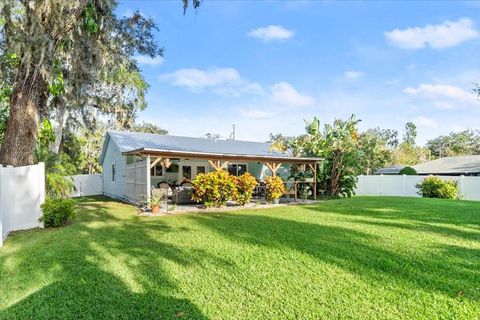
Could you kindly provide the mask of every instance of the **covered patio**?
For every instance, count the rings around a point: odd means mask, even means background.
[[[292,168],[305,172],[310,172],[311,178],[301,181],[290,181],[291,185],[287,185],[286,195],[290,195],[297,201],[299,183],[311,185],[313,200],[317,198],[317,165],[322,158],[294,157],[276,153],[271,155],[258,155],[223,153],[215,153],[191,151],[168,150],[145,148],[134,149],[121,154],[126,157],[126,178],[125,197],[130,201],[137,203],[150,199],[156,189],[168,187],[176,194],[175,199],[179,199],[180,190],[191,187],[190,181],[194,179],[197,174],[220,170],[225,170],[234,175],[239,175],[248,172],[255,176],[258,182],[258,188],[261,188],[263,177],[268,175],[275,176],[279,175],[283,178],[290,176]]]

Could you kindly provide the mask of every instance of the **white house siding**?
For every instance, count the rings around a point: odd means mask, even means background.
[[[125,157],[121,153],[118,147],[112,139],[109,139],[103,163],[103,171],[102,175],[103,193],[108,196],[115,198],[124,198],[125,188]],[[112,181],[112,164],[115,164],[116,167],[115,182]]]

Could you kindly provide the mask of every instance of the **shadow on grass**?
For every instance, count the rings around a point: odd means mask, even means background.
[[[148,234],[152,232],[177,232],[160,221],[139,221],[132,214],[131,208],[118,204],[114,200],[99,198],[85,198],[78,202],[78,217],[76,222],[68,227],[37,232],[38,243],[29,243],[9,254],[0,255],[0,274],[5,287],[9,285],[20,292],[34,292],[19,300],[12,297],[13,302],[0,311],[0,319],[73,319],[84,318],[103,319],[107,318],[138,319],[188,318],[201,319],[205,318],[194,303],[186,299],[178,298],[181,293],[162,267],[166,259],[184,265],[199,263],[206,257],[213,259],[204,252],[189,250],[183,250],[173,245],[162,242]],[[9,283],[5,276],[10,272],[16,276],[15,283]],[[45,274],[53,273],[52,281],[44,281]],[[23,276],[17,277],[18,272],[24,272]],[[219,259],[217,263],[228,263]],[[19,234],[20,238],[29,235]]]
[[[379,226],[435,233],[442,236],[453,236],[468,240],[480,240],[480,202],[449,200],[414,198],[386,197],[379,198],[365,197],[358,197],[347,201],[339,200],[330,201],[320,206],[308,206],[307,208],[313,211],[321,213],[329,213],[333,212],[351,218],[355,218],[355,222]]]
[[[461,299],[480,300],[480,292],[477,287],[480,276],[480,251],[453,245],[449,246],[438,244],[438,247],[427,255],[404,255],[387,249],[381,245],[381,238],[351,229],[339,227],[283,219],[268,215],[258,215],[222,213],[215,217],[209,215],[205,216],[192,216],[191,219],[233,241],[265,246],[269,248],[288,248],[311,256],[320,261],[335,265],[351,272],[370,279],[376,283],[395,286],[400,283],[414,289],[421,289],[428,292],[445,294],[450,297],[454,297],[461,292]]]

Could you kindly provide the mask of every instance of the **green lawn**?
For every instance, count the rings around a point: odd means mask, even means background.
[[[388,319],[480,319],[480,203],[468,202],[386,197],[360,197],[351,199],[330,201],[313,206],[298,206],[261,210],[248,210],[216,214],[187,214],[164,217],[138,217],[133,207],[106,199],[96,198],[83,199],[79,204],[77,217],[71,225],[58,229],[26,231],[12,234],[0,250],[0,319],[124,318],[159,319]]]

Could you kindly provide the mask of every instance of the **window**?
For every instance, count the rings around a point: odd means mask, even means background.
[[[205,166],[197,166],[197,174],[204,173],[206,172],[206,170]]]
[[[229,164],[228,167],[228,171],[231,175],[238,176],[239,176],[247,172],[247,165],[245,164]]]
[[[163,168],[161,164],[156,164],[155,166],[151,168],[151,176],[162,176],[163,174]]]
[[[179,172],[179,168],[178,164],[172,163],[166,170],[167,173],[177,173]]]
[[[114,164],[112,164],[112,182],[115,182],[116,169],[116,165]]]
[[[182,176],[187,179],[190,180],[192,177],[192,167],[190,166],[182,166]]]

